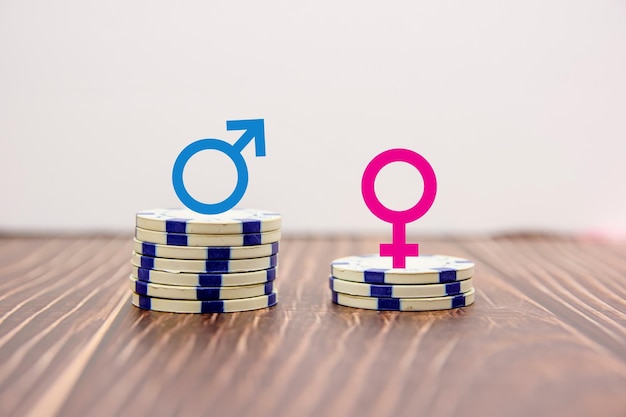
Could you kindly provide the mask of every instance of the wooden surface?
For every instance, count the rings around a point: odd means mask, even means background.
[[[317,237],[284,238],[280,245],[279,304],[274,308],[245,313],[189,315],[143,311],[131,306],[127,280],[130,270],[131,236],[115,236],[54,238],[6,236],[0,240],[0,416],[9,416],[332,416],[604,416],[626,416],[626,245],[536,236],[493,239],[419,239],[421,252],[464,256],[476,261],[476,304],[453,311],[417,313],[375,312],[332,305],[327,282],[330,261],[336,257],[375,252],[381,238]]]

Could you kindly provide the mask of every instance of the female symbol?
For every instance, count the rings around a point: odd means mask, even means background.
[[[393,261],[393,268],[406,268],[406,256],[419,256],[418,244],[410,244],[406,242],[406,224],[416,220],[421,217],[429,210],[433,203],[436,195],[437,185],[435,174],[431,166],[426,159],[414,151],[406,149],[391,149],[381,153],[371,160],[364,172],[361,185],[363,198],[370,211],[377,217],[386,222],[392,223],[392,244],[380,244],[380,256],[391,256]],[[397,211],[389,209],[380,202],[375,193],[374,185],[376,177],[381,169],[392,162],[406,162],[415,167],[423,177],[424,189],[422,197],[412,208],[402,211]]]

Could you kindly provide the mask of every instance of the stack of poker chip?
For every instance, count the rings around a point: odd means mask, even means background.
[[[418,257],[406,257],[406,268],[392,268],[392,258],[376,255],[354,256],[337,259],[331,263],[331,275],[329,281],[333,302],[340,305],[363,309],[401,311],[422,311],[443,310],[467,306],[473,303],[475,292],[472,281],[474,270],[474,263],[468,260],[454,257],[438,255],[422,255]]]
[[[186,209],[156,209],[137,213],[130,287],[133,292],[132,303],[139,308],[156,311],[182,313],[213,313],[255,310],[272,306],[277,303],[277,295],[274,289],[280,236],[281,216],[277,213],[248,209],[233,209],[219,215],[202,215]]]

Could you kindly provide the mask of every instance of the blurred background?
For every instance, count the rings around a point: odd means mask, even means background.
[[[359,183],[367,162],[386,149],[400,147],[416,150],[432,164],[440,186],[434,206],[424,217],[409,226],[408,233],[497,233],[511,231],[547,231],[623,238],[626,234],[626,1],[386,1],[228,1],[0,1],[0,232],[133,231],[135,212],[148,208],[181,206],[171,184],[171,170],[178,153],[188,144],[200,138],[218,138],[233,143],[242,132],[226,131],[226,120],[265,118],[267,158],[255,158],[253,145],[243,151],[251,175],[247,193],[239,206],[281,211],[284,232],[391,233],[391,227],[372,215],[363,202]],[[219,202],[235,188],[237,170],[229,159],[214,150],[195,155],[186,166],[185,182],[192,195],[205,202]],[[421,196],[421,175],[407,164],[396,163],[383,168],[375,184],[379,198],[392,209],[411,207]]]

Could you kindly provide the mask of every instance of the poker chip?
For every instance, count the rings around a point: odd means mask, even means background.
[[[273,306],[277,303],[277,293],[273,292],[269,294],[255,297],[225,300],[212,300],[208,301],[200,300],[190,300],[168,299],[145,296],[132,292],[132,304],[142,309],[164,312],[179,313],[220,313],[237,312],[255,310]]]
[[[183,300],[206,300],[235,299],[255,297],[270,294],[273,290],[273,281],[258,284],[230,287],[212,287],[190,286],[174,286],[150,283],[142,281],[131,275],[129,278],[130,289],[137,294],[150,297]]]
[[[456,295],[440,297],[422,298],[384,298],[355,296],[332,291],[332,301],[337,304],[348,307],[384,311],[426,311],[443,310],[468,306],[474,302],[475,291],[472,287],[469,291]]]
[[[233,209],[223,213],[214,215],[206,215],[194,212],[188,209],[177,208],[175,209],[156,209],[143,211],[136,214],[136,226],[143,229],[162,232],[188,234],[238,234],[261,233],[281,229],[281,215],[273,212],[251,209]]]
[[[129,285],[132,292],[132,304],[145,310],[180,313],[216,313],[254,310],[274,306],[278,299],[273,285],[277,274],[281,219],[279,214],[267,211],[248,209],[233,209],[218,215],[202,215],[186,209],[156,209],[137,213],[134,244],[134,250],[131,256],[132,273],[129,278]]]
[[[238,286],[256,284],[268,282],[275,280],[277,273],[276,267],[257,271],[238,273],[179,273],[147,269],[133,266],[132,276],[141,281],[176,286],[198,286],[207,287]]]
[[[139,254],[156,257],[178,259],[218,260],[231,259],[244,259],[266,257],[277,254],[279,250],[279,241],[270,244],[251,246],[217,246],[203,247],[166,245],[144,242],[134,239],[134,251]]]
[[[370,255],[339,258],[331,262],[331,275],[329,279],[329,285],[333,302],[343,306],[365,309],[385,311],[426,311],[443,310],[468,306],[474,302],[475,292],[473,285],[474,263],[466,259],[442,255],[422,255],[415,257],[406,257],[405,268],[393,268],[393,258]]]
[[[465,293],[471,289],[473,285],[471,278],[464,280],[438,284],[406,285],[392,285],[360,283],[329,277],[329,283],[330,289],[335,292],[351,295],[380,298],[418,298],[439,297],[455,295]]]
[[[205,260],[195,260],[162,258],[142,255],[132,252],[131,263],[135,266],[147,269],[152,269],[175,272],[221,273],[236,272],[246,272],[267,269],[276,266],[277,255],[272,255],[268,257],[246,259],[218,260],[211,259]]]
[[[261,233],[229,234],[188,234],[168,232],[161,232],[143,229],[138,227],[136,228],[135,237],[141,241],[165,245],[184,246],[251,246],[269,244],[279,241],[281,236],[280,230],[277,230]]]
[[[352,256],[334,260],[331,264],[331,275],[342,280],[375,284],[400,284],[404,285],[444,283],[464,280],[473,276],[474,270],[474,263],[465,259],[441,255],[421,255],[417,257],[406,257],[406,268],[392,268],[392,257],[382,257],[377,254],[361,256]]]

